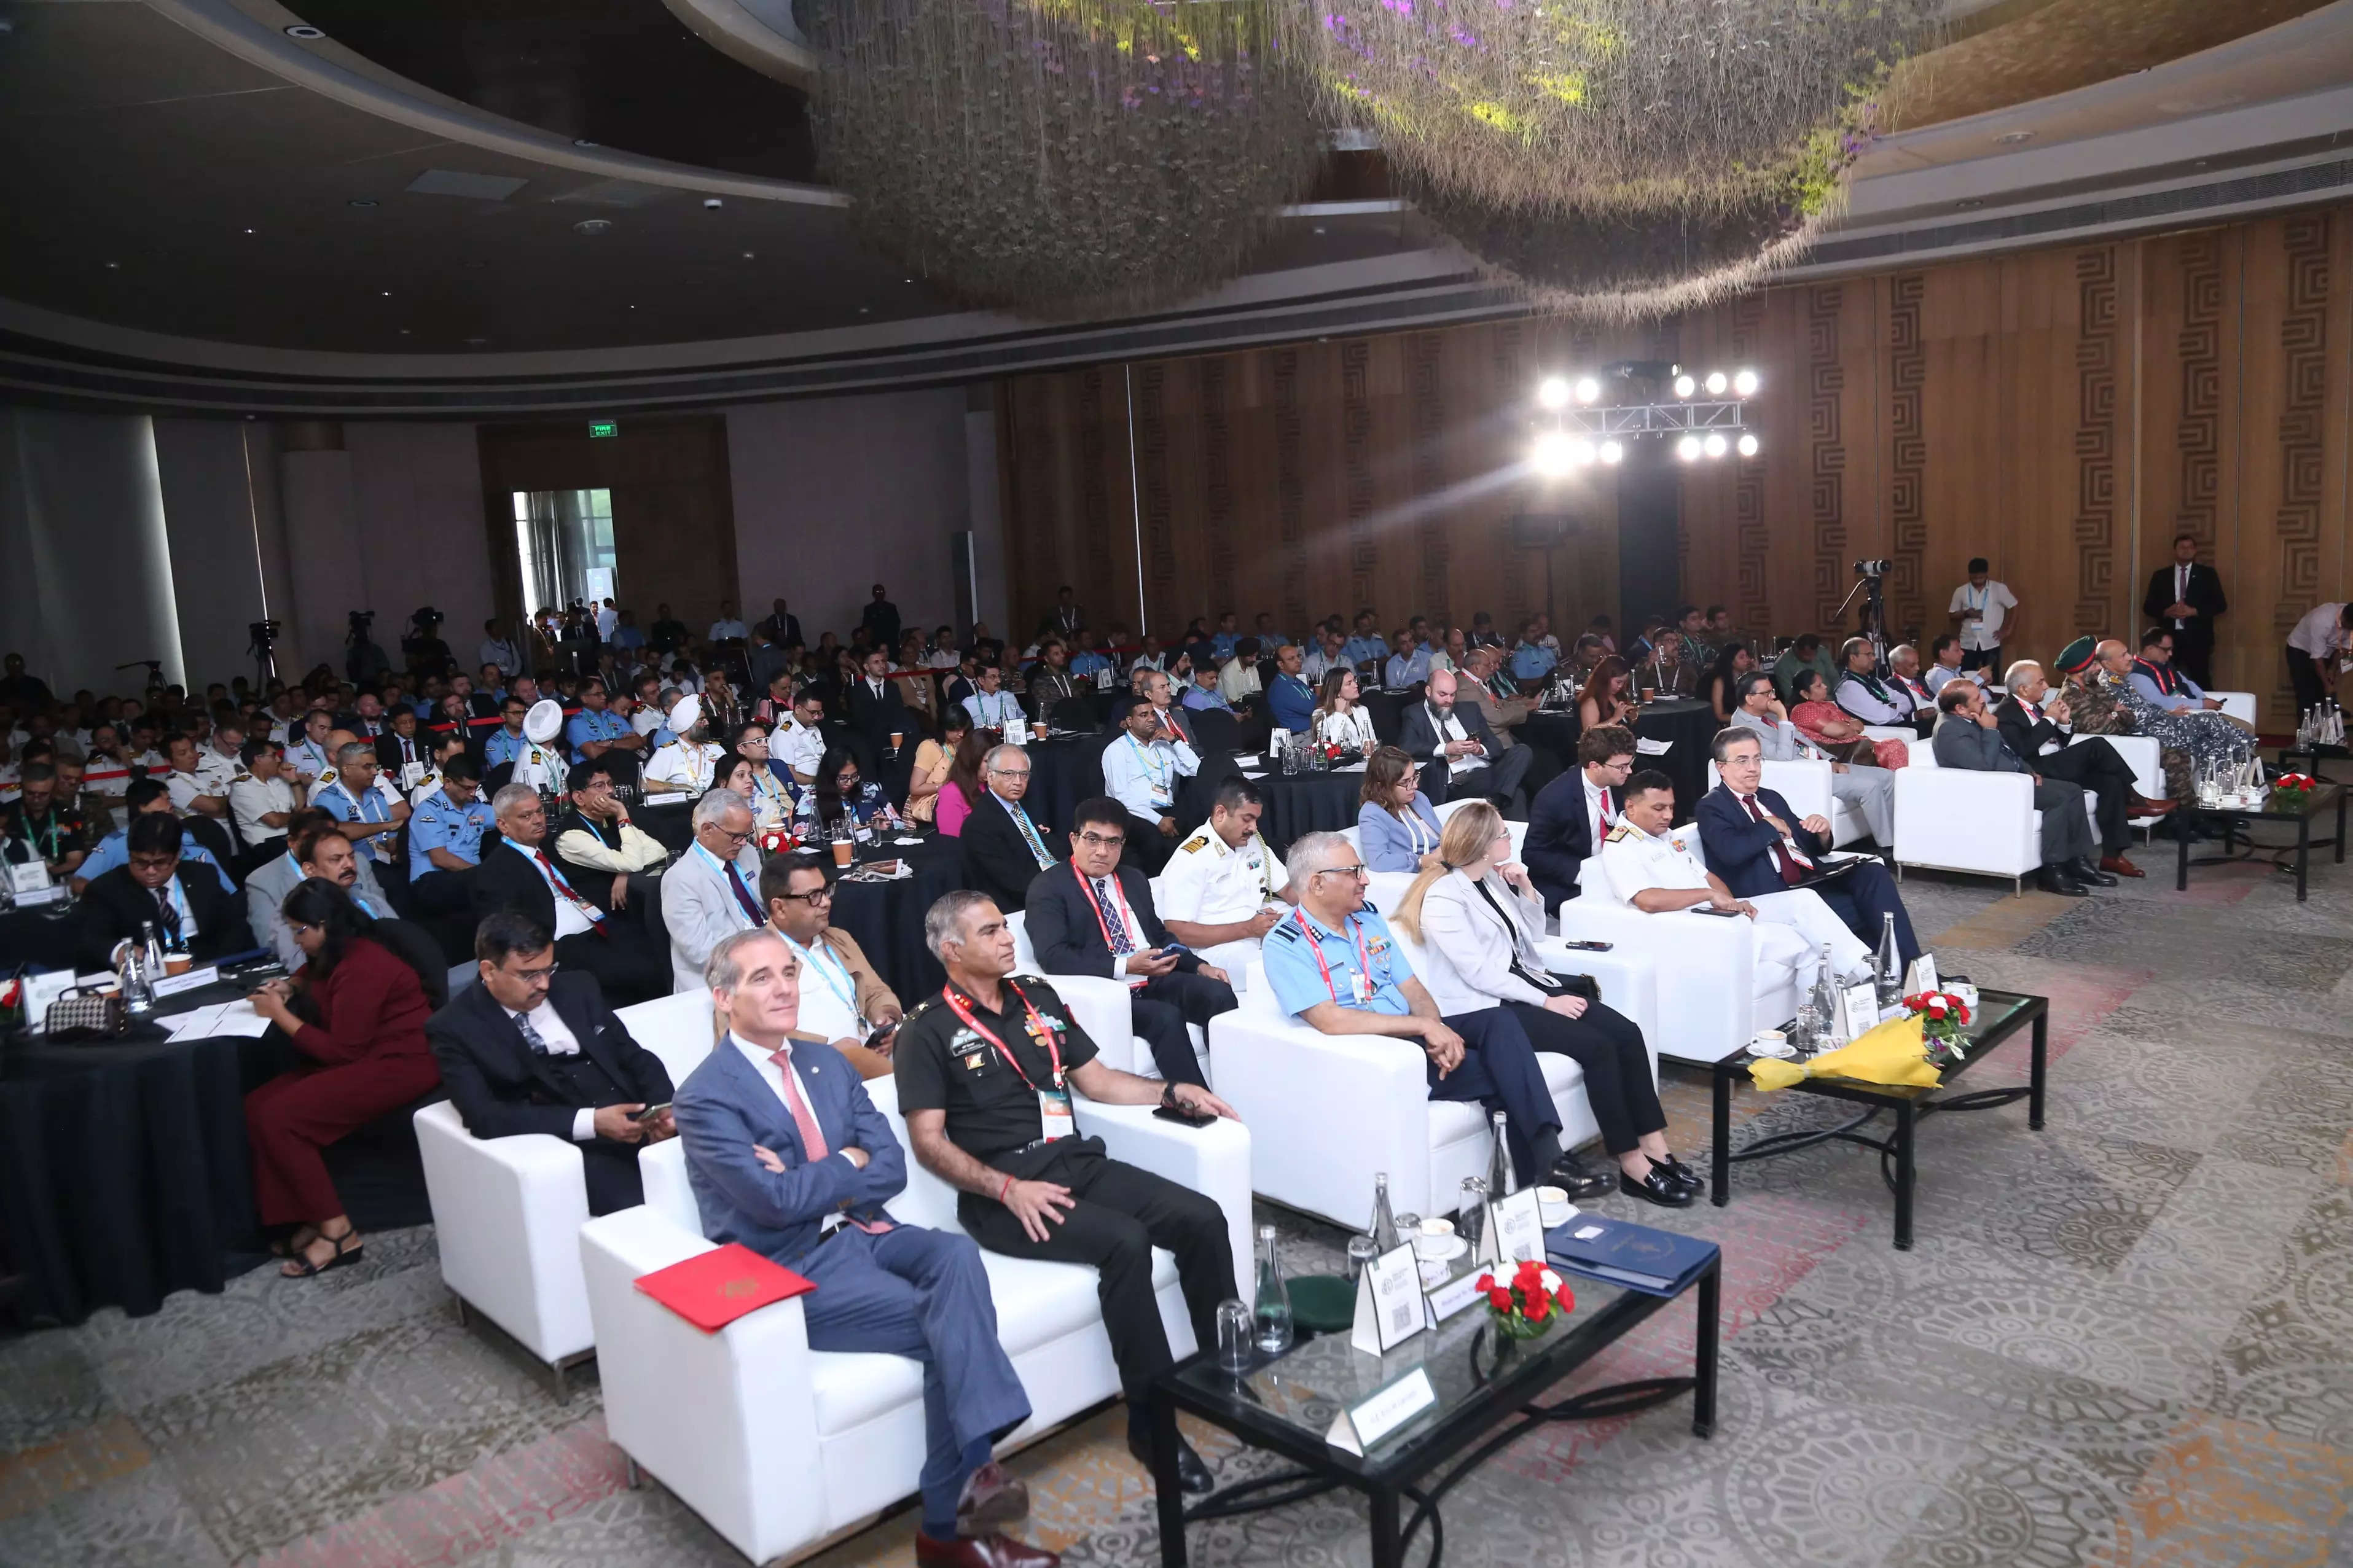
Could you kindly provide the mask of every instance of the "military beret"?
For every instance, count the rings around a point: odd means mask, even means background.
[[[2073,675],[2088,668],[2094,660],[2095,641],[2091,637],[2084,636],[2073,640],[2061,650],[2055,660],[2056,668],[2062,675]]]

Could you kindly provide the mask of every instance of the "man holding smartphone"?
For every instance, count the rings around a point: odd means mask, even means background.
[[[834,867],[811,853],[771,856],[759,875],[760,896],[772,925],[801,963],[799,1027],[825,1038],[869,1080],[892,1073],[891,1048],[905,1009],[849,933],[828,924],[832,904]]]

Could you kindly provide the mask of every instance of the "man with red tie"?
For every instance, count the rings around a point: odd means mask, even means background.
[[[1694,815],[1710,868],[1736,898],[1751,899],[1788,889],[1811,889],[1857,939],[1876,950],[1886,917],[1893,915],[1900,957],[1907,967],[1921,953],[1911,921],[1892,878],[1876,858],[1858,859],[1832,875],[1823,859],[1832,848],[1831,823],[1819,814],[1799,818],[1777,792],[1762,787],[1762,744],[1750,728],[1728,728],[1718,732],[1712,748],[1721,783],[1698,803]]]
[[[473,877],[472,910],[477,924],[499,910],[518,910],[554,933],[556,957],[565,968],[582,968],[595,975],[613,1005],[625,1006],[670,994],[671,973],[664,947],[638,921],[615,914],[599,898],[609,896],[611,879],[601,877],[575,884],[549,852],[546,810],[536,790],[526,784],[509,784],[493,795],[491,804],[502,846],[494,849],[487,837]]]
[[[1052,1568],[1059,1556],[1002,1535],[995,1527],[1028,1514],[1028,1491],[991,1458],[993,1442],[1030,1416],[1031,1405],[998,1340],[996,1310],[979,1249],[971,1237],[894,1222],[882,1205],[905,1189],[906,1155],[854,1069],[826,1042],[798,1030],[799,960],[771,927],[733,932],[712,948],[704,974],[727,1031],[677,1090],[672,1110],[704,1235],[716,1244],[740,1244],[808,1279],[817,1288],[802,1300],[811,1350],[902,1355],[922,1366],[927,1453],[921,1471],[916,1563],[967,1568]]]
[[[1596,852],[1622,811],[1622,792],[1636,757],[1635,735],[1624,726],[1602,725],[1582,733],[1577,743],[1578,767],[1554,779],[1539,792],[1531,806],[1523,858],[1549,912],[1579,894],[1577,878],[1586,860]]]

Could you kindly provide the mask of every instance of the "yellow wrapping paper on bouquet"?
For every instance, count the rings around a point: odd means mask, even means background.
[[[1761,1058],[1749,1064],[1753,1081],[1761,1090],[1781,1089],[1810,1077],[1840,1078],[1891,1086],[1935,1087],[1941,1081],[1940,1070],[1926,1061],[1922,1016],[1915,1016],[1883,1022],[1846,1046],[1801,1062]]]

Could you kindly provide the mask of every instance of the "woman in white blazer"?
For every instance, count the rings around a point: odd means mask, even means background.
[[[1344,667],[1328,670],[1323,683],[1320,701],[1312,717],[1312,729],[1318,742],[1369,754],[1379,743],[1373,726],[1370,710],[1361,705],[1359,686],[1355,672]]]
[[[1512,861],[1510,836],[1498,811],[1482,800],[1457,807],[1444,827],[1436,867],[1419,873],[1388,919],[1423,949],[1420,976],[1442,1013],[1502,1005],[1514,1014],[1536,1048],[1568,1055],[1582,1068],[1585,1089],[1606,1148],[1620,1164],[1619,1190],[1663,1206],[1686,1207],[1704,1187],[1703,1178],[1670,1153],[1663,1134],[1665,1124],[1641,1028],[1616,1010],[1575,994],[1563,977],[1547,969],[1535,944],[1544,932],[1545,907],[1524,866]],[[1579,1196],[1596,1196],[1611,1184],[1598,1173]]]

